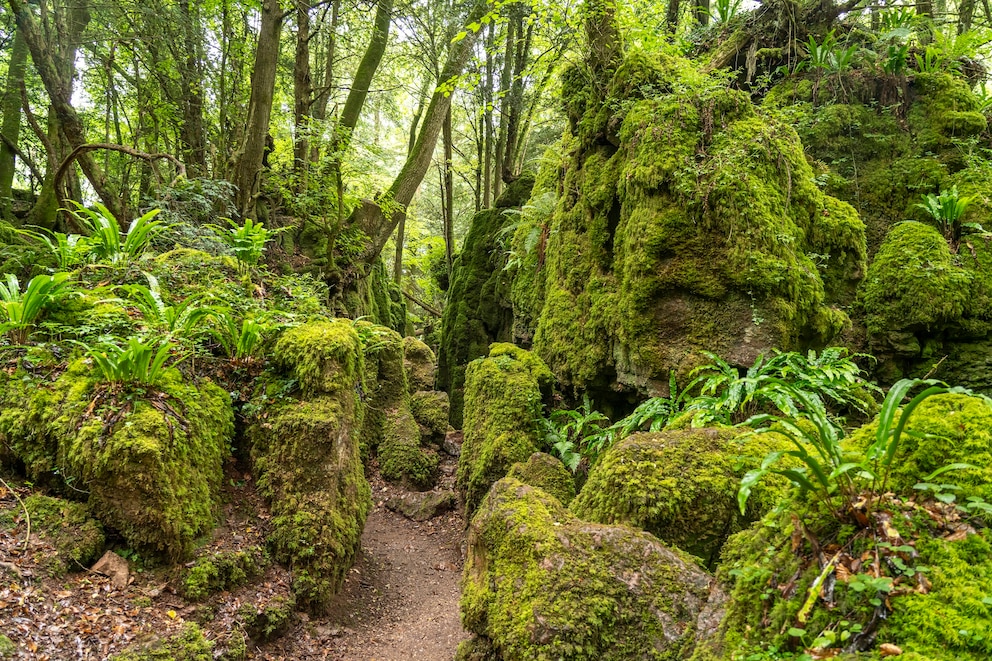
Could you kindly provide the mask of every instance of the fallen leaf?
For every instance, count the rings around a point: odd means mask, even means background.
[[[893,644],[883,643],[879,647],[880,656],[885,657],[898,656],[904,653],[901,648]]]

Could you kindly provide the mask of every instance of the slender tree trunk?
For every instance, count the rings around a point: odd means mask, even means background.
[[[423,85],[420,92],[417,109],[411,123],[409,134],[407,157],[412,153],[416,143],[417,129],[421,118],[423,114],[431,80],[428,76],[425,76]],[[400,221],[397,227],[395,239],[394,272],[394,282],[399,286],[402,281],[402,271],[405,236],[405,218]]]
[[[589,49],[588,60],[596,88],[602,99],[605,94],[605,90],[622,59],[622,49],[618,23],[616,17],[616,0],[587,0],[585,6],[585,28]]]
[[[446,111],[442,132],[444,155],[444,232],[447,272],[450,278],[453,263],[454,247],[454,228],[453,172],[452,110],[450,104]]]
[[[296,21],[297,33],[294,70],[294,172],[296,176],[296,190],[301,193],[307,190],[309,144],[310,116],[312,89],[310,66],[310,18],[311,2],[307,0],[297,0],[297,16]]]
[[[483,174],[485,145],[484,134],[484,125],[483,118],[480,116],[477,123],[473,121],[473,125],[476,135],[476,153],[475,180],[475,193],[474,197],[475,207],[475,214],[483,209]]]
[[[328,30],[327,52],[324,61],[323,76],[320,91],[315,97],[311,106],[311,113],[314,120],[321,123],[327,116],[327,111],[334,83],[334,70],[337,35],[336,36],[340,6],[340,0],[334,0],[331,9],[331,20]],[[313,141],[311,148],[310,159],[312,163],[316,163],[320,156],[319,142]]]
[[[494,91],[494,79],[493,70],[495,66],[493,55],[495,29],[494,24],[490,23],[487,30],[486,45],[486,77],[483,92],[484,109],[483,114],[483,132],[484,150],[483,173],[483,208],[489,208],[493,202],[492,166],[494,147],[493,141],[494,131],[493,121]]]
[[[516,179],[518,172],[518,153],[521,117],[523,113],[524,97],[524,71],[528,65],[530,51],[533,35],[533,21],[528,27],[526,35],[523,39],[518,39],[515,48],[515,63],[513,73],[513,78],[508,97],[507,134],[503,164],[500,176],[505,183],[509,183]],[[523,14],[519,18],[521,28],[523,21]]]
[[[958,35],[971,30],[975,9],[975,0],[962,0],[959,5],[959,16],[957,30]]]
[[[4,138],[0,142],[0,218],[11,220],[11,203],[13,181],[15,170],[15,150],[19,142],[21,119],[21,100],[20,91],[24,81],[28,51],[27,44],[19,28],[15,33],[8,68],[7,80],[2,99],[2,126],[0,132]]]
[[[704,26],[708,25],[710,18],[710,0],[696,0],[695,15],[697,20],[700,25]]]
[[[679,16],[681,5],[681,0],[668,0],[665,18],[666,26],[669,31],[673,32],[677,29]]]
[[[514,70],[514,58],[515,52],[514,43],[516,36],[516,16],[520,13],[514,5],[513,13],[507,22],[506,31],[506,42],[499,86],[500,110],[498,136],[496,142],[494,166],[493,200],[497,199],[501,193],[503,180],[502,175],[506,154],[508,117],[510,113],[509,107],[510,101],[509,90]]]
[[[440,83],[433,95],[424,116],[423,123],[413,150],[384,197],[390,201],[390,215],[385,214],[381,206],[373,201],[366,200],[354,211],[352,220],[359,223],[371,239],[360,257],[363,262],[369,265],[377,258],[401,219],[405,216],[407,207],[412,200],[431,164],[435,147],[451,104],[452,95],[449,86],[462,72],[470,57],[477,34],[470,30],[465,38],[451,45],[440,78]],[[465,23],[470,26],[481,21],[487,7],[485,0],[477,0],[469,13]]]
[[[258,194],[272,108],[279,51],[279,39],[283,17],[278,0],[262,0],[261,23],[251,82],[251,92],[244,138],[235,159],[231,180],[236,187],[235,202],[240,217],[253,217]]]
[[[180,133],[180,141],[182,148],[182,159],[188,168],[191,175],[202,177],[207,175],[207,145],[204,121],[204,97],[203,36],[200,29],[199,8],[200,3],[189,0],[180,0],[179,7],[181,14],[184,53],[178,64],[182,92],[180,103],[182,110],[182,123]]]
[[[340,147],[346,150],[352,132],[356,126],[368,95],[371,83],[384,55],[387,44],[393,6],[393,0],[379,0],[374,21],[372,36],[357,70],[350,91],[343,108],[338,125],[343,142]]]

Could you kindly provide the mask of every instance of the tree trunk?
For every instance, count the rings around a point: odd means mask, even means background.
[[[334,63],[336,48],[336,35],[340,6],[340,0],[333,0],[331,20],[328,30],[328,39],[326,56],[324,61],[323,76],[320,86],[320,91],[313,100],[311,107],[311,115],[315,121],[322,122],[326,119],[328,105],[331,97],[334,80]],[[319,143],[313,140],[311,148],[310,159],[313,164],[318,162],[320,155]]]
[[[501,193],[503,180],[501,175],[503,171],[506,156],[507,136],[507,121],[510,113],[509,106],[510,102],[509,89],[514,71],[514,57],[515,53],[514,42],[516,38],[516,16],[519,12],[515,9],[507,22],[506,31],[506,43],[504,51],[504,58],[500,81],[500,108],[499,129],[495,151],[493,200],[497,199]]]
[[[666,27],[673,33],[677,29],[680,9],[681,4],[680,0],[668,0],[665,18]]]
[[[970,30],[971,31],[975,8],[975,0],[962,0],[959,6],[959,14],[957,30],[957,34],[962,34]]]
[[[584,6],[585,14],[585,28],[588,44],[588,63],[593,76],[593,80],[601,99],[604,98],[606,89],[622,59],[621,40],[616,15],[616,0],[588,0]]]
[[[517,178],[518,151],[521,119],[523,113],[524,97],[524,71],[528,65],[531,45],[533,36],[533,22],[531,22],[523,39],[518,39],[515,48],[515,62],[512,82],[510,86],[508,108],[508,114],[506,118],[507,128],[507,137],[501,177],[505,183],[510,183]],[[518,19],[522,28],[524,16],[521,12]]]
[[[180,132],[180,140],[182,147],[182,157],[189,169],[191,175],[202,177],[207,175],[207,144],[204,123],[204,97],[203,36],[201,31],[198,10],[200,3],[189,0],[182,0],[179,4],[179,9],[182,15],[182,35],[185,54],[178,63],[182,92],[180,103],[182,110],[182,124]]]
[[[704,26],[708,25],[710,18],[710,0],[696,0],[695,15],[697,20],[700,25]]]
[[[486,48],[486,77],[483,92],[484,107],[483,112],[483,138],[484,150],[483,173],[483,193],[482,200],[483,208],[489,208],[493,202],[492,166],[494,147],[493,143],[494,129],[493,125],[494,87],[494,81],[493,70],[495,65],[493,55],[495,26],[491,22],[487,29]]]
[[[407,157],[411,154],[416,144],[417,129],[421,118],[423,114],[430,82],[430,78],[425,76],[419,97],[417,109],[411,123],[409,134]],[[402,281],[402,270],[405,236],[405,218],[400,221],[397,227],[395,239],[396,248],[394,258],[394,282],[399,286]]]
[[[367,98],[371,83],[384,55],[387,44],[393,6],[393,0],[379,0],[374,21],[372,36],[357,70],[350,91],[343,108],[338,125],[339,140],[344,140],[340,147],[346,150],[352,132],[357,125],[361,112]]]
[[[53,113],[62,134],[71,148],[87,143],[84,127],[81,119],[71,104],[72,88],[72,74],[78,37],[90,18],[87,4],[83,2],[73,5],[70,11],[70,27],[66,34],[72,43],[63,45],[67,55],[65,61],[60,62],[55,58],[56,47],[46,39],[27,2],[23,0],[9,0],[9,5],[15,17],[18,31],[23,34],[33,61],[51,102]],[[78,161],[90,184],[106,207],[121,221],[126,220],[125,211],[119,197],[111,191],[104,173],[91,154],[85,154]]]
[[[452,44],[440,76],[440,83],[433,95],[426,111],[422,127],[412,151],[384,197],[389,203],[390,214],[385,214],[381,205],[367,199],[355,209],[351,220],[360,224],[370,240],[361,254],[361,261],[369,265],[377,258],[401,219],[405,217],[407,207],[413,198],[431,164],[435,147],[451,104],[452,94],[450,87],[463,70],[470,57],[477,34],[469,30],[465,38]],[[480,22],[486,11],[487,3],[483,0],[477,0],[466,20],[466,25]]]
[[[309,122],[311,104],[312,86],[310,67],[310,18],[311,2],[307,0],[297,0],[297,16],[296,21],[297,33],[294,70],[294,173],[296,177],[295,186],[298,193],[306,191],[308,187],[307,177],[308,171],[309,140],[308,133],[310,129]]]
[[[242,218],[254,217],[256,202],[260,188],[261,176],[273,101],[279,51],[279,39],[283,17],[278,0],[262,0],[261,21],[251,80],[251,92],[244,138],[236,156],[232,172],[231,181],[236,187],[235,201],[238,212]]]
[[[443,224],[447,270],[450,279],[453,262],[454,250],[454,235],[453,166],[452,114],[450,104],[445,115],[442,133],[444,156],[444,213]]]
[[[10,213],[13,181],[15,170],[15,153],[19,140],[21,117],[21,100],[20,91],[24,81],[28,51],[27,45],[22,33],[19,29],[15,31],[13,47],[10,56],[6,85],[2,99],[2,124],[0,128],[3,138],[0,142],[0,218],[12,220]]]

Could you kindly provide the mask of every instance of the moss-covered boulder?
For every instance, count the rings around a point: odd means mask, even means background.
[[[358,397],[363,387],[363,354],[358,334],[348,320],[309,324],[285,332],[276,345],[273,360],[276,371],[270,378],[294,378],[299,385],[298,396],[264,401],[264,414],[254,417],[248,431],[259,489],[271,503],[272,529],[269,539],[276,560],[293,566],[293,592],[301,605],[313,611],[323,611],[355,560],[371,499],[360,456],[358,441],[365,407]]]
[[[773,435],[742,435],[738,429],[702,429],[634,434],[611,448],[590,470],[589,478],[569,509],[583,520],[611,524],[624,523],[646,530],[665,542],[697,556],[705,566],[713,567],[728,536],[744,528],[765,514],[787,492],[788,484],[783,478],[769,478],[758,485],[749,498],[747,512],[742,516],[736,499],[741,479],[747,471],[758,467],[769,452],[788,449],[786,442]]]
[[[541,489],[550,495],[558,499],[563,505],[568,506],[575,496],[576,490],[574,477],[559,459],[543,452],[534,452],[526,462],[518,462],[512,465],[507,476],[528,485]]]
[[[506,228],[516,223],[516,215],[507,210],[520,205],[529,197],[534,182],[534,175],[526,173],[511,184],[491,209],[482,210],[474,216],[460,252],[453,263],[447,303],[442,320],[442,339],[438,365],[438,382],[451,396],[451,424],[458,429],[462,424],[465,369],[470,361],[485,356],[491,343],[512,340],[513,316],[509,293],[510,280],[504,272],[507,257],[501,243],[506,240]]]
[[[181,588],[184,596],[192,600],[202,599],[214,592],[228,590],[248,583],[248,581],[261,575],[270,562],[264,549],[256,547],[243,550],[217,552],[197,558],[195,562],[183,572]]]
[[[717,578],[728,596],[719,628],[695,651],[694,661],[728,660],[771,649],[800,651],[814,647],[823,659],[846,648],[850,659],[876,659],[882,643],[900,648],[903,658],[915,661],[977,661],[992,655],[992,602],[986,598],[992,588],[992,547],[981,515],[942,502],[913,487],[935,469],[965,460],[979,468],[945,473],[939,478],[961,503],[990,496],[989,456],[992,440],[989,430],[992,411],[984,400],[962,395],[938,395],[925,400],[910,417],[885,488],[890,493],[870,499],[865,523],[819,501],[795,494],[754,526],[731,537],[725,547]],[[854,433],[848,442],[850,452],[863,452],[874,438],[877,423],[870,423]]]
[[[51,574],[57,576],[67,572],[85,570],[104,552],[105,537],[102,525],[92,517],[85,504],[42,495],[36,493],[24,499],[24,506],[30,519],[32,535],[36,534],[54,548],[54,556],[35,553],[35,560],[40,562]],[[10,509],[0,517],[0,524],[7,526],[13,525],[20,512]]]
[[[404,365],[410,394],[420,391],[429,391],[434,389],[436,369],[436,356],[427,344],[411,336],[403,337]]]
[[[544,304],[537,323],[534,349],[564,385],[609,394],[617,389],[666,395],[672,369],[682,378],[702,361],[702,350],[714,351],[736,365],[748,365],[772,347],[791,348],[826,342],[845,327],[848,317],[825,295],[824,280],[849,288],[863,273],[865,254],[864,226],[852,206],[825,195],[816,185],[797,134],[777,117],[753,106],[747,95],[703,74],[675,55],[631,52],[616,71],[601,99],[589,85],[566,86],[565,93],[576,95],[574,126],[562,144],[569,158],[561,173],[546,249]],[[580,80],[590,77],[584,70],[570,74]]]
[[[6,381],[11,387],[0,390],[4,406],[0,418],[0,435],[11,450],[8,459],[22,462],[29,477],[58,482],[60,478],[86,486],[89,510],[104,526],[116,530],[130,546],[144,553],[176,561],[191,553],[195,540],[213,527],[222,472],[222,462],[233,436],[233,414],[229,394],[206,379],[190,384],[177,369],[166,369],[155,387],[134,392],[127,397],[99,382],[88,361],[78,360],[53,381],[35,378],[25,372],[17,372]]]
[[[443,438],[448,430],[449,408],[449,399],[447,393],[440,391],[418,391],[411,394],[410,403],[411,413],[420,427],[422,438],[437,441]]]
[[[365,372],[369,408],[371,415],[365,422],[363,436],[378,456],[380,472],[383,478],[389,481],[403,483],[415,489],[429,489],[434,483],[439,459],[436,453],[422,446],[421,432],[411,408],[411,399],[404,362],[404,339],[396,332],[383,327],[359,324],[366,364]]]
[[[536,356],[523,350],[510,351],[503,345],[495,345],[497,356],[472,361],[466,370],[464,438],[459,459],[456,484],[466,503],[466,516],[470,518],[492,484],[506,475],[512,465],[517,462],[526,462],[531,455],[539,449],[535,419],[540,415],[542,396],[539,379],[550,378],[550,372]]]
[[[163,638],[154,638],[149,641],[135,644],[130,650],[109,657],[110,661],[214,661],[214,644],[206,638],[201,628],[193,623],[186,623],[179,633]]]
[[[470,525],[461,607],[463,625],[485,643],[474,647],[489,647],[504,661],[549,661],[557,659],[625,661],[636,659],[681,660],[691,648],[696,620],[707,599],[712,578],[691,559],[649,535],[623,526],[607,526],[580,521],[547,493],[507,477],[495,484]]]

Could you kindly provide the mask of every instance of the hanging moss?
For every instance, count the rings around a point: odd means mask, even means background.
[[[567,506],[574,499],[576,491],[574,477],[559,459],[542,452],[534,452],[527,461],[514,463],[507,474],[508,477],[518,480],[524,484],[538,488],[557,499],[562,505]]]
[[[446,307],[442,319],[442,341],[438,361],[438,383],[449,393],[451,404],[451,422],[457,429],[462,423],[464,368],[472,360],[485,356],[490,342],[509,340],[513,327],[512,306],[509,300],[509,279],[504,271],[506,263],[506,247],[512,235],[506,228],[512,229],[517,217],[505,210],[521,205],[529,196],[534,182],[533,174],[525,173],[508,187],[492,209],[483,210],[475,215],[458,256],[454,262]]]
[[[462,650],[460,658],[473,658],[469,652],[491,649],[504,661],[549,661],[557,659],[624,661],[633,659],[680,660],[691,647],[695,621],[709,594],[710,576],[690,559],[648,535],[622,526],[611,527],[581,522],[567,512],[556,498],[509,477],[496,482],[470,525],[461,604],[462,624],[482,641]]]
[[[528,352],[518,349],[511,351],[506,345],[496,344],[497,356],[476,360],[469,364],[466,375],[464,440],[461,450],[457,475],[457,486],[464,498],[466,506],[466,517],[470,518],[492,484],[505,475],[514,463],[526,461],[537,449],[536,418],[541,412],[540,380],[550,374],[541,361]]]
[[[275,559],[293,568],[293,592],[301,605],[316,613],[324,610],[355,560],[371,499],[360,458],[358,437],[362,428],[364,406],[359,397],[364,381],[364,364],[360,337],[351,323],[346,320],[305,325],[286,332],[274,348],[275,377],[296,377],[303,399],[288,398],[266,403],[263,416],[256,416],[247,432],[252,444],[251,452],[260,491],[271,502],[272,530],[269,539]]]
[[[634,434],[609,450],[591,469],[588,480],[569,509],[580,518],[599,523],[624,523],[646,530],[665,542],[697,556],[705,566],[713,567],[728,536],[747,526],[770,510],[787,493],[788,483],[784,478],[766,480],[750,495],[747,514],[741,515],[737,501],[740,480],[747,471],[758,467],[769,451],[789,449],[774,435],[742,436],[738,430],[694,429],[690,430]]]

